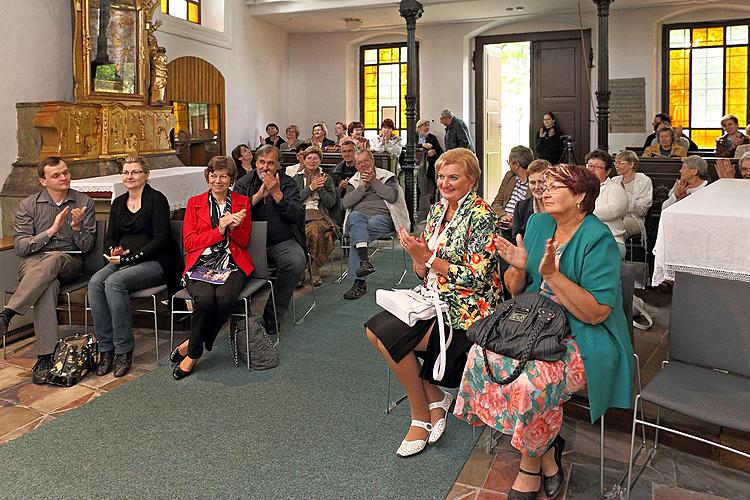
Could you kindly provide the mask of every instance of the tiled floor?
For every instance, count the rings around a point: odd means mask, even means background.
[[[136,348],[132,371],[123,378],[115,379],[111,373],[104,377],[88,376],[79,384],[70,388],[32,385],[30,371],[36,359],[29,346],[0,362],[0,445],[53,420],[58,416],[147,373],[155,367],[155,344],[152,329],[136,329]],[[660,451],[636,484],[632,499],[672,500],[685,499],[750,498],[750,475],[705,459],[666,447],[660,447]],[[461,471],[447,499],[505,499],[516,475],[519,463],[519,454],[510,446],[508,437],[502,437],[491,453],[487,453],[486,444],[489,432],[485,430],[478,439],[477,445]],[[567,416],[562,433],[567,442],[564,463],[567,481],[564,499],[596,499],[599,486],[599,427]],[[663,359],[666,320],[668,313],[668,301],[652,296],[649,304],[656,326],[648,332],[636,334],[636,349],[647,354],[654,360],[642,359],[642,364],[649,366]],[[605,443],[605,485],[611,486],[626,468],[630,436],[608,427]],[[169,350],[169,340],[161,332],[160,355],[163,360]],[[326,281],[335,278],[334,272],[326,267],[323,272]],[[448,425],[462,425],[454,419]],[[647,381],[652,375],[643,373]],[[539,499],[546,498],[540,492]]]

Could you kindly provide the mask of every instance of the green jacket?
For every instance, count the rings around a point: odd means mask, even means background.
[[[628,408],[632,407],[633,350],[623,306],[620,279],[621,260],[617,245],[608,227],[593,215],[588,215],[565,247],[560,259],[559,268],[564,275],[591,293],[598,302],[612,307],[612,311],[605,321],[597,325],[583,323],[571,314],[567,314],[572,335],[579,347],[585,368],[588,391],[591,421],[595,422],[609,407]],[[546,240],[553,237],[556,226],[555,220],[547,213],[539,213],[531,216],[528,222],[524,244],[528,253],[527,266],[527,281],[531,281],[525,291],[538,293],[541,285],[541,276],[538,269],[545,247]]]

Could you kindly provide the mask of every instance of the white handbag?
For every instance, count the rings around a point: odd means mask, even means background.
[[[440,382],[443,378],[446,365],[446,351],[452,340],[453,333],[449,318],[448,319],[448,336],[445,335],[445,317],[448,313],[448,305],[438,297],[438,293],[421,285],[411,289],[386,290],[382,289],[376,290],[376,303],[412,328],[418,321],[436,318],[439,333],[440,353],[433,368],[433,379]]]

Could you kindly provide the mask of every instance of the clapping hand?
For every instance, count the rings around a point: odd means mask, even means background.
[[[232,219],[228,225],[230,230],[235,228],[239,226],[245,218],[247,213],[247,209],[243,209],[238,212],[230,214]]]
[[[425,263],[429,260],[432,255],[432,251],[428,247],[427,243],[422,235],[418,236],[411,235],[405,228],[401,227],[398,231],[399,240],[403,248],[409,253],[413,260],[418,266],[423,267]]]
[[[310,190],[315,191],[319,189],[324,186],[326,178],[325,174],[319,174],[315,176],[315,178],[310,182],[309,186]]]
[[[72,209],[71,214],[71,228],[76,231],[80,230],[82,221],[86,210],[86,206]]]
[[[717,159],[715,167],[719,178],[735,178],[735,169],[730,160],[725,158],[721,159]]]
[[[514,268],[521,271],[525,271],[528,255],[523,243],[523,238],[521,234],[518,234],[516,238],[517,245],[514,245],[508,240],[499,235],[494,236],[493,242],[501,258]]]
[[[268,193],[272,194],[272,195],[280,191],[280,185],[279,180],[278,175],[267,175],[263,176],[262,181],[263,179],[263,184]]]
[[[54,220],[52,225],[47,232],[49,237],[51,237],[58,233],[64,225],[66,218],[71,209],[67,206],[58,213]]]
[[[110,254],[111,255],[103,254],[104,258],[111,264],[117,265],[121,264],[121,257],[129,254],[130,253],[129,249],[125,249],[120,246],[118,246],[111,249]]]
[[[341,190],[345,190],[348,188],[349,184],[349,180],[346,178],[345,178],[341,180],[339,184],[339,189]]]
[[[539,271],[542,277],[546,280],[548,280],[550,276],[559,271],[556,257],[556,253],[559,245],[551,238],[546,241],[545,247],[545,251],[540,262]]]
[[[374,171],[375,170],[371,170],[369,171],[361,172],[360,175],[361,180],[363,184],[368,185],[372,183],[375,178]]]

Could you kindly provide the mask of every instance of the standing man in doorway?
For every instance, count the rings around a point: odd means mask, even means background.
[[[460,147],[469,149],[473,152],[475,152],[474,144],[472,140],[471,135],[465,122],[454,115],[450,109],[445,109],[441,112],[440,121],[445,127],[445,146],[446,151]]]

